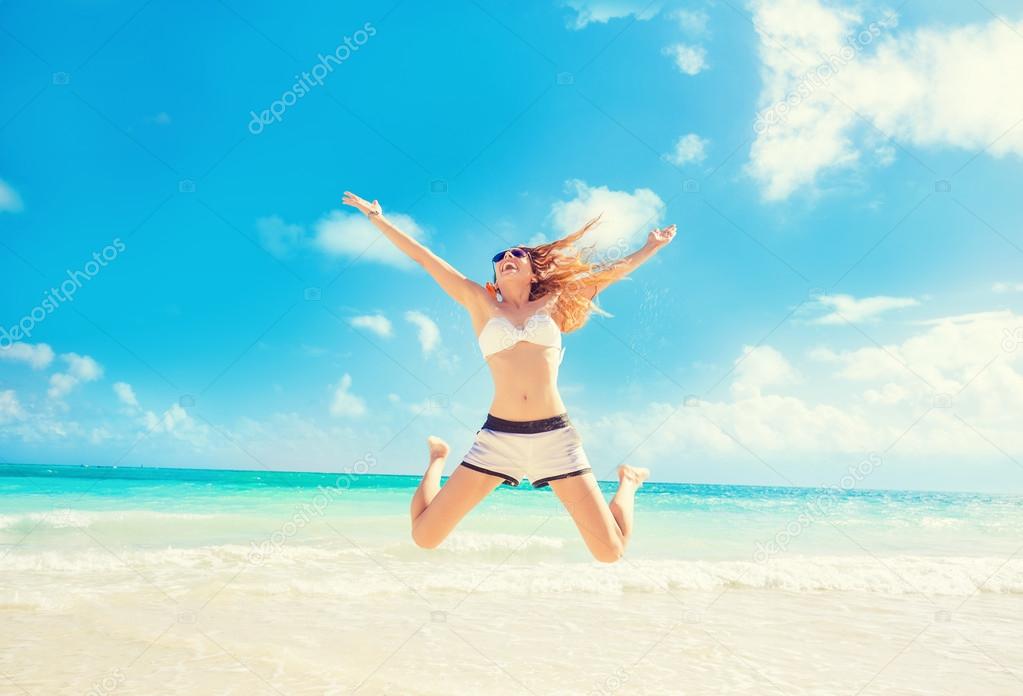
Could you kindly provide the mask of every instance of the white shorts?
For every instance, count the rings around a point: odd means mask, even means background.
[[[592,471],[580,437],[565,413],[551,418],[531,421],[511,421],[488,415],[483,427],[478,431],[474,442],[460,464],[468,468],[504,479],[504,485],[518,486],[523,478],[529,479],[535,489],[547,486],[550,481],[583,474]]]

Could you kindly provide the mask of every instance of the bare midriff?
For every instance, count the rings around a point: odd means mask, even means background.
[[[548,347],[521,340],[510,348],[491,354],[487,360],[495,386],[495,394],[490,409],[490,414],[508,420],[540,420],[565,413],[566,409],[557,388],[557,381],[561,351],[557,348]]]

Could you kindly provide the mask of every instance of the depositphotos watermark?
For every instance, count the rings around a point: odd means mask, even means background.
[[[329,506],[340,496],[351,487],[353,481],[359,476],[364,475],[376,467],[378,463],[373,453],[367,453],[361,458],[338,474],[332,487],[317,486],[317,491],[311,503],[304,503],[291,517],[265,539],[258,543],[253,542],[247,557],[248,562],[254,565],[261,565],[271,557],[280,552],[288,541],[316,519],[324,517]]]
[[[785,97],[773,103],[759,112],[753,126],[753,131],[759,135],[784,122],[791,111],[817,90],[824,87],[848,64],[887,29],[895,26],[897,21],[892,15],[882,20],[872,22],[865,28],[856,33],[847,36],[845,44],[838,51],[820,55],[822,62],[813,68],[805,71],[794,88],[788,91]]]
[[[366,22],[363,27],[355,32],[352,37],[345,36],[343,41],[332,53],[316,55],[319,60],[311,69],[293,77],[297,81],[267,108],[259,112],[253,111],[249,112],[252,118],[248,125],[249,132],[256,136],[262,133],[266,126],[272,123],[281,121],[286,110],[316,86],[322,86],[325,79],[338,66],[347,60],[378,31],[370,22]]]
[[[629,671],[622,667],[618,667],[614,672],[595,685],[587,694],[587,696],[611,696],[619,691],[629,680]]]
[[[91,685],[89,690],[85,692],[85,696],[107,696],[115,691],[125,683],[125,675],[120,668],[115,668],[102,678]]]
[[[1023,346],[1023,326],[1019,326],[1011,329],[1007,328],[1003,329],[1003,338],[1001,342],[1001,346],[1004,352],[1011,353],[1015,352],[1020,346]]]
[[[66,301],[73,301],[75,293],[82,287],[85,281],[90,280],[127,248],[121,238],[116,238],[100,251],[92,254],[92,260],[85,263],[82,270],[66,270],[67,279],[60,283],[59,287],[50,287],[40,304],[33,308],[14,325],[10,327],[0,326],[0,350],[7,350],[14,343],[24,339],[30,338],[36,326],[44,320]]]
[[[880,453],[871,453],[857,465],[848,467],[848,473],[841,478],[838,485],[831,485],[818,492],[803,504],[803,511],[772,538],[765,543],[760,541],[756,542],[756,548],[752,559],[758,563],[764,563],[777,554],[785,551],[793,540],[797,538],[808,528],[820,519],[828,515],[841,501],[841,497],[853,490],[884,463]]]

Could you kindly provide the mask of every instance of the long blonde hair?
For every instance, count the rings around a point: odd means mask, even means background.
[[[530,288],[529,300],[533,301],[551,294],[558,294],[551,314],[565,334],[578,329],[586,323],[591,313],[612,316],[583,294],[584,290],[623,277],[628,265],[621,259],[610,261],[592,261],[595,244],[579,249],[573,245],[600,222],[601,214],[584,223],[581,228],[561,239],[532,247],[522,246],[518,247],[527,251],[533,272],[536,277]],[[494,283],[488,282],[486,288],[496,300],[499,290]]]

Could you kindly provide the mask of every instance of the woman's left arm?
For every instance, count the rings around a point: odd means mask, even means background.
[[[595,277],[598,282],[585,288],[584,293],[591,300],[601,291],[613,283],[627,276],[644,263],[651,259],[658,251],[671,242],[676,233],[676,225],[673,224],[664,228],[652,230],[649,234],[645,246],[615,263],[608,269],[599,273]]]

